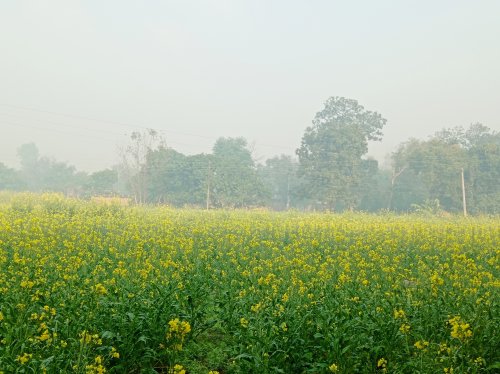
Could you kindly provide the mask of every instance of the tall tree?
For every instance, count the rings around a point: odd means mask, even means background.
[[[241,207],[255,205],[261,205],[264,199],[264,190],[263,185],[258,177],[255,164],[250,151],[244,138],[219,138],[214,145],[213,150],[213,201],[216,206],[227,208]]]
[[[467,165],[466,174],[469,190],[468,196],[470,197],[469,206],[472,212],[480,212],[497,214],[500,213],[500,133],[496,132],[481,124],[477,123],[472,125],[465,133],[467,149]]]
[[[175,206],[194,205],[203,206],[206,202],[206,191],[209,174],[209,170],[210,156],[204,154],[187,156],[170,148],[162,147],[150,153],[148,157],[148,168],[150,172],[149,201],[154,202],[167,203]]]
[[[147,166],[147,160],[149,153],[160,147],[164,146],[164,141],[158,132],[152,129],[150,129],[140,132],[136,131],[131,134],[130,143],[120,151],[121,161],[120,167],[122,176],[124,177],[136,203],[139,204],[145,203],[149,200],[147,194],[149,189],[150,173]]]
[[[68,163],[53,160],[42,156],[39,161],[40,181],[41,183],[40,188],[41,190],[62,192],[68,194],[77,194],[81,185],[82,175],[77,173],[75,167],[67,164]]]
[[[30,143],[19,146],[18,155],[20,159],[21,167],[21,176],[28,190],[35,191],[53,191],[76,194],[83,182],[85,176],[81,173],[77,173],[75,167],[71,166],[64,162],[57,161],[47,157],[41,157],[37,147],[34,143]]]
[[[300,148],[296,152],[299,158],[299,175],[303,177],[305,189],[318,208],[334,210],[334,209],[355,208],[360,202],[359,186],[363,176],[363,168],[362,157],[368,152],[368,141],[374,141],[381,140],[382,133],[381,131],[386,121],[380,114],[366,110],[355,100],[339,97],[331,97],[326,102],[323,110],[317,113],[313,121],[313,125],[307,128],[303,136]]]

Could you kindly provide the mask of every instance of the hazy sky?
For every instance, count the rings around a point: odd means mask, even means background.
[[[380,159],[409,137],[425,138],[441,128],[480,122],[500,132],[500,1],[449,1],[371,0],[363,1],[267,0],[89,1],[38,1],[0,0],[0,162],[17,167],[16,149],[23,143],[35,142],[43,154],[71,164],[82,170],[94,171],[117,163],[117,146],[125,144],[131,131],[149,127],[161,130],[169,146],[185,153],[209,152],[218,136],[244,136],[253,146],[255,156],[260,160],[282,153],[293,154],[306,128],[329,96],[343,96],[357,100],[367,109],[377,111],[388,119],[383,142],[370,146],[370,154]]]

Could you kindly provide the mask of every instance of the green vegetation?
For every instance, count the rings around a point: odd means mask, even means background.
[[[267,212],[173,210],[163,207],[124,207],[109,201],[94,203],[66,199],[59,195],[1,194],[0,199],[0,372],[146,373],[376,373],[494,373],[499,369],[499,258],[500,226],[495,218],[466,219],[392,215],[271,213]]]
[[[458,127],[441,130],[428,140],[409,139],[392,152],[389,164],[380,166],[376,160],[366,157],[369,142],[381,140],[385,120],[379,113],[367,110],[355,100],[332,96],[325,103],[324,108],[315,115],[311,126],[305,129],[300,147],[296,151],[297,160],[290,155],[281,155],[257,162],[245,138],[217,138],[210,154],[185,155],[167,146],[168,140],[163,139],[158,132],[152,129],[131,134],[130,143],[120,151],[120,161],[115,167],[90,174],[76,171],[74,167],[39,155],[36,144],[24,144],[19,148],[20,170],[15,170],[0,163],[0,190],[43,192],[53,191],[84,198],[95,196],[116,196],[127,197],[138,204],[162,204],[177,207],[241,208],[267,207],[274,210],[355,211],[378,212],[382,211],[411,212],[416,207],[437,201],[442,212],[459,213],[463,211],[463,189],[465,193],[467,211],[471,214],[500,214],[500,134],[479,123],[472,124],[468,129]],[[462,189],[462,172],[465,185]]]

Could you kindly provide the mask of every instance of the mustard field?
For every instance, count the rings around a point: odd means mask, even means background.
[[[0,373],[222,373],[498,373],[500,369],[500,315],[499,310],[500,218],[443,218],[388,215],[276,213],[257,211],[221,211],[175,210],[163,207],[129,207],[111,203],[76,201],[56,195],[0,194]]]

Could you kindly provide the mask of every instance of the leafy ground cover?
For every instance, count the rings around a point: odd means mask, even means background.
[[[436,218],[408,216],[349,214],[321,214],[174,210],[163,207],[127,207],[69,200],[57,195],[16,194],[0,198],[0,372],[9,373],[211,373],[462,373],[499,372],[499,281],[500,229],[499,218]]]

